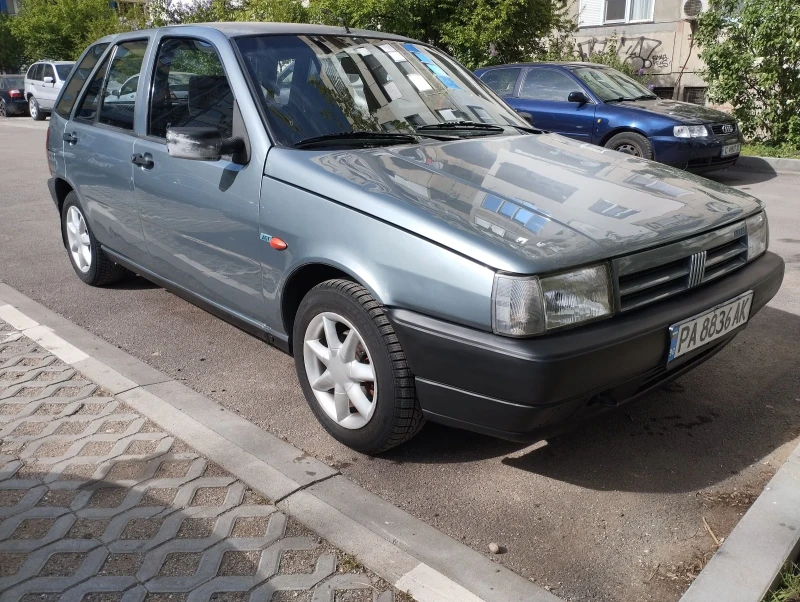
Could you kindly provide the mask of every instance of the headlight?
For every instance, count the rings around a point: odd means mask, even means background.
[[[680,138],[698,138],[707,137],[709,134],[706,126],[701,125],[697,126],[674,126],[673,131],[673,136]]]
[[[493,328],[496,333],[511,336],[528,336],[542,333],[546,331],[610,316],[612,312],[611,282],[608,267],[602,264],[544,278],[532,277],[516,277],[499,274],[495,276],[493,296]]]
[[[768,221],[766,212],[762,211],[746,220],[748,239],[748,261],[753,259],[764,253],[767,249],[769,240]]]

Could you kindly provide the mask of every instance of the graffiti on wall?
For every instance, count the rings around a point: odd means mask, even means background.
[[[662,40],[640,36],[629,37],[621,36],[617,41],[619,56],[631,65],[634,70],[653,71],[667,70],[670,68],[671,60],[663,45]],[[605,51],[607,45],[612,38],[591,38],[577,42],[579,53],[585,57],[595,53],[601,53]]]

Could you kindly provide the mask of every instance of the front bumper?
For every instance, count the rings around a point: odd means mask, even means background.
[[[751,318],[777,293],[783,278],[785,262],[778,256],[769,252],[741,269],[717,281],[647,307],[600,322],[549,336],[526,339],[514,339],[463,327],[404,310],[389,310],[389,315],[415,377],[418,396],[423,411],[430,420],[513,440],[526,441],[547,437],[616,406],[637,398],[667,381],[677,377],[709,358],[731,341],[746,325],[716,341],[667,365],[669,342],[668,327],[750,290],[754,291]]]
[[[655,136],[650,138],[653,148],[655,160],[676,167],[697,173],[728,168],[734,165],[738,159],[739,154],[722,157],[721,153],[724,146],[743,142],[739,135],[731,135],[727,137],[712,137],[704,139],[696,138],[692,139],[678,138],[671,136]]]

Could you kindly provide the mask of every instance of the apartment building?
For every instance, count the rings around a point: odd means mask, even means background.
[[[19,9],[19,0],[0,0],[0,13],[7,14],[15,15]]]
[[[576,0],[571,7],[579,27],[576,37],[579,52],[584,55],[604,50],[610,38],[616,36],[619,56],[635,69],[647,74],[649,82],[659,96],[678,99],[705,105],[706,84],[698,72],[702,67],[697,48],[691,41],[691,33],[697,17],[703,9],[705,0]]]

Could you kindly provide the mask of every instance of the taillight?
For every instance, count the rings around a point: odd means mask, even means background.
[[[14,89],[9,91],[9,95],[11,99],[19,98],[23,98],[23,92],[17,89]]]
[[[46,151],[46,159],[49,171],[51,176],[53,175],[52,165],[49,159],[49,151],[50,131],[50,127],[48,127],[46,133],[46,145],[45,143]]]

